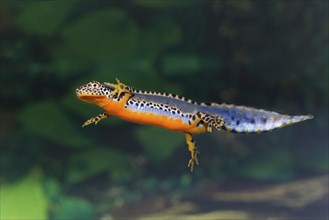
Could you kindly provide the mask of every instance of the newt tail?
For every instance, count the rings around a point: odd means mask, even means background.
[[[208,132],[212,132],[212,128],[219,130],[223,129],[230,132],[239,133],[259,133],[269,131],[313,118],[313,115],[302,115],[298,116],[281,114],[276,112],[242,106],[238,106],[225,104],[210,103],[210,104],[195,102],[180,96],[166,93],[148,92],[135,89],[122,83],[117,78],[117,84],[107,83],[102,83],[95,81],[90,82],[76,89],[76,96],[83,101],[95,104],[106,110],[97,116],[86,121],[82,126],[86,126],[93,123],[97,124],[101,120],[106,118],[112,115],[131,122],[143,124],[159,126],[167,129],[184,132],[187,145],[191,155],[188,165],[193,172],[194,164],[198,164],[198,148],[191,134]]]
[[[312,115],[298,115],[300,116],[281,114],[276,112],[242,106],[229,105],[225,104],[212,104],[212,110],[214,114],[222,115],[224,122],[223,129],[224,129],[230,132],[239,133],[258,133],[265,132],[284,127],[285,126],[314,118]]]

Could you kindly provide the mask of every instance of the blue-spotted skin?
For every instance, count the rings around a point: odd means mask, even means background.
[[[232,132],[243,133],[257,133],[269,131],[313,118],[313,115],[302,115],[298,116],[281,114],[276,112],[242,106],[229,105],[225,104],[211,106],[210,112],[213,114],[220,115],[224,120],[224,124],[223,128],[228,131]]]
[[[165,115],[169,117],[182,119],[186,124],[189,123],[192,116],[199,112],[221,117],[224,122],[223,129],[224,129],[230,132],[241,133],[255,133],[266,132],[292,124],[314,118],[312,115],[302,115],[298,116],[281,114],[276,112],[263,110],[264,109],[257,109],[249,107],[224,104],[210,103],[212,104],[198,103],[176,95],[152,92],[147,92],[136,90],[134,90],[132,96],[125,105],[126,108],[136,111],[152,113],[156,115]],[[106,85],[104,86],[110,88],[110,87]]]

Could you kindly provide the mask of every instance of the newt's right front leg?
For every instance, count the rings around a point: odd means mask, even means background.
[[[97,123],[103,119],[104,119],[110,116],[107,112],[104,112],[100,114],[95,117],[91,118],[85,122],[82,126],[83,127],[84,127],[90,124],[95,123],[96,126],[97,124]]]

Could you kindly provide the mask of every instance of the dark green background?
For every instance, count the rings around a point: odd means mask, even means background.
[[[20,217],[20,213],[33,218],[67,219],[96,218],[112,211],[128,202],[142,200],[149,196],[173,194],[179,197],[195,191],[207,181],[229,185],[235,182],[275,183],[321,175],[328,171],[328,1],[320,1],[110,1],[0,1],[1,11],[1,193],[1,217]],[[180,94],[197,101],[239,104],[272,110],[289,114],[314,114],[313,120],[265,134],[248,135],[230,134],[223,132],[195,136],[201,152],[199,156],[200,164],[193,173],[188,172],[187,163],[189,158],[183,134],[162,129],[132,124],[115,118],[104,120],[96,126],[80,127],[84,121],[103,111],[96,106],[81,102],[75,96],[75,88],[91,80],[114,82],[115,76],[125,83],[138,89]],[[17,213],[17,207],[23,207],[21,212]]]

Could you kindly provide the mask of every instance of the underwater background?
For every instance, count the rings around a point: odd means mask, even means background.
[[[324,0],[301,1],[223,1],[160,1],[142,0],[120,1],[32,1],[0,0],[1,61],[0,154],[0,219],[97,219],[101,220],[126,219],[328,219],[328,143],[329,9],[329,2]],[[187,167],[189,156],[183,133],[164,130],[160,128],[134,124],[112,117],[102,121],[96,126],[81,127],[84,121],[102,112],[99,107],[79,101],[74,94],[76,88],[92,80],[114,82],[116,77],[124,83],[137,89],[179,94],[197,101],[227,103],[257,107],[288,114],[314,114],[314,119],[267,133],[250,135],[232,134],[222,131],[194,136],[200,149],[199,164],[192,174]]]

